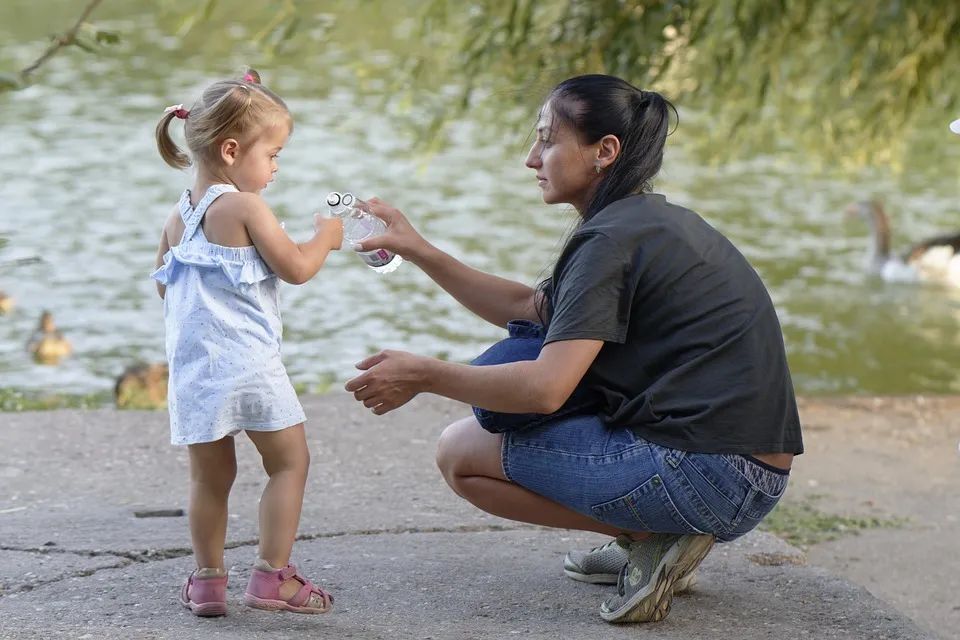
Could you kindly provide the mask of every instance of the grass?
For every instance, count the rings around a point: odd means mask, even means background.
[[[903,526],[908,522],[904,519],[871,516],[865,517],[842,516],[824,512],[817,508],[815,502],[824,496],[812,496],[800,502],[781,502],[761,523],[760,528],[770,532],[796,546],[805,548],[846,535],[855,535],[863,530],[881,528],[894,528]]]
[[[14,412],[65,409],[88,409],[101,408],[112,405],[113,400],[111,392],[101,392],[85,394],[54,393],[30,391],[6,388],[0,388],[0,412]]]

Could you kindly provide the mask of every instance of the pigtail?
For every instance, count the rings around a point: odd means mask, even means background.
[[[183,169],[188,168],[191,164],[190,158],[179,148],[170,135],[169,130],[170,123],[174,118],[183,117],[175,110],[168,110],[159,121],[156,128],[156,140],[159,153],[165,162],[172,167],[178,169]]]

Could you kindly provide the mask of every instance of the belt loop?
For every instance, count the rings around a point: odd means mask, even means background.
[[[665,459],[666,461],[672,468],[677,469],[685,456],[687,452],[682,450],[673,449],[669,449],[669,453],[666,454]]]

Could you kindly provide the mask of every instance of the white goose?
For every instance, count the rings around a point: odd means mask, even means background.
[[[847,206],[846,214],[863,218],[870,228],[873,240],[868,258],[868,269],[886,281],[901,282],[922,281],[960,289],[960,232],[933,237],[915,244],[901,257],[892,255],[890,249],[891,232],[888,218],[880,201],[861,201]]]

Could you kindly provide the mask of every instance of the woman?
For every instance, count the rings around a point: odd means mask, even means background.
[[[479,366],[451,363],[398,351],[382,351],[357,365],[363,372],[345,386],[378,416],[403,405],[420,392],[430,392],[504,414],[535,413],[534,427],[501,433],[487,432],[473,416],[448,425],[440,438],[436,462],[453,491],[488,513],[538,525],[599,532],[617,539],[587,552],[571,552],[563,562],[566,575],[588,582],[618,582],[618,593],[601,604],[600,615],[609,622],[658,621],[668,614],[674,590],[687,580],[716,540],[729,541],[749,531],[772,509],[784,491],[793,455],[802,452],[800,426],[780,328],[771,300],[754,270],[730,242],[694,213],[650,192],[651,182],[660,169],[672,105],[660,95],[611,76],[587,75],[566,80],[551,92],[540,113],[536,139],[525,163],[536,175],[545,203],[574,205],[583,219],[564,247],[551,276],[536,289],[476,271],[424,241],[399,211],[374,198],[367,207],[388,222],[388,233],[363,243],[362,250],[384,247],[414,263],[469,310],[501,328],[515,318],[544,324],[544,341],[536,359]],[[589,411],[572,411],[564,405],[572,395],[596,400]]]

